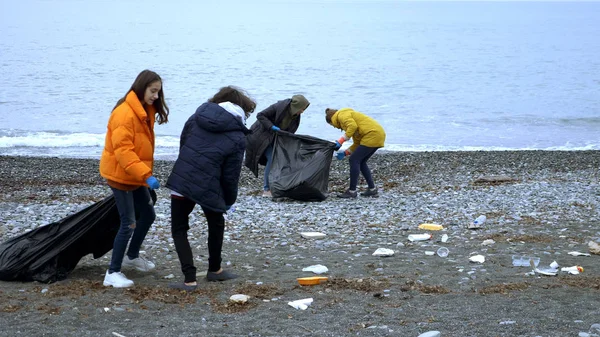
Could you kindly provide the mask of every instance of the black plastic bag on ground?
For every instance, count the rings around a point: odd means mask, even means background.
[[[269,182],[271,193],[274,198],[286,197],[302,201],[324,201],[328,195],[328,186],[330,167],[335,147],[334,143],[310,136],[293,134],[286,132],[278,131],[274,142],[272,166],[269,175]]]
[[[0,280],[7,281],[37,281],[45,283],[49,283],[65,279],[76,266],[82,257],[92,253],[94,258],[98,258],[110,251],[113,247],[114,239],[120,227],[120,217],[112,195],[58,221],[25,233],[0,244]],[[151,191],[152,200],[156,203],[156,193]]]

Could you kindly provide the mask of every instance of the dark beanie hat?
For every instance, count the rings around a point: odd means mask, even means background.
[[[310,104],[310,102],[302,95],[293,95],[292,98],[290,106],[291,113],[293,116],[297,115],[299,110],[303,110],[307,108]]]

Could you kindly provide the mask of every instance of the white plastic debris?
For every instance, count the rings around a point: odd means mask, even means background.
[[[326,234],[319,232],[301,232],[300,235],[305,238],[312,239],[324,238],[326,235]]]
[[[443,234],[441,238],[441,242],[445,243],[446,242],[447,242],[449,237],[448,236],[447,234]]]
[[[394,251],[390,249],[384,248],[379,248],[371,255],[376,256],[390,256],[394,255]]]
[[[316,274],[320,274],[328,272],[328,268],[325,266],[318,264],[320,265],[314,265],[307,267],[303,268],[302,271],[306,271],[315,273]]]
[[[313,302],[313,298],[305,298],[307,299],[302,299],[289,302],[288,301],[288,305],[289,305],[295,308],[295,309],[306,310],[311,303]]]
[[[433,251],[425,251],[425,255],[430,256],[436,255],[435,254],[435,252]]]
[[[576,256],[592,256],[588,253],[583,253],[575,251],[571,251],[573,252],[568,252],[569,255]]]
[[[486,246],[488,245],[492,245],[496,242],[492,239],[486,239],[488,240],[484,240],[482,243],[482,245]]]
[[[408,240],[412,242],[417,241],[422,241],[431,239],[431,234],[427,233],[423,234],[412,234],[408,235]]]
[[[418,337],[440,337],[441,335],[442,334],[438,331],[429,331],[419,335]]]
[[[230,301],[237,303],[245,303],[249,300],[249,296],[248,295],[240,294],[235,294],[230,297]]]
[[[475,255],[473,256],[472,256],[468,259],[472,262],[481,263],[485,262],[485,257],[482,255]]]
[[[170,274],[163,277],[165,279],[173,279],[175,277],[174,274]]]
[[[550,267],[554,269],[558,269],[559,268],[559,264],[555,261],[553,261],[550,265]]]
[[[561,271],[566,272],[567,272],[570,274],[577,275],[585,270],[580,266],[573,266],[571,267],[565,267],[561,268]]]

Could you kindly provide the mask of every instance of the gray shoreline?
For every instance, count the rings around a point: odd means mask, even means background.
[[[85,295],[69,299],[79,308],[77,314],[66,308],[63,315],[46,317],[47,325],[33,320],[38,305],[49,299],[39,295],[39,285],[1,282],[0,299],[12,306],[21,303],[17,321],[0,318],[0,324],[34,334],[47,330],[60,336],[62,318],[86,314],[94,320],[83,320],[89,335],[106,334],[106,324],[113,324],[115,316],[101,313],[103,306],[127,311],[128,323],[115,323],[124,336],[157,334],[160,328],[134,322],[149,311],[161,315],[161,324],[171,329],[164,335],[248,335],[249,330],[256,335],[355,335],[358,330],[371,335],[415,336],[427,330],[441,330],[443,336],[564,336],[587,330],[598,321],[600,274],[597,255],[582,258],[569,255],[569,251],[587,252],[588,241],[600,241],[599,186],[600,151],[504,151],[496,152],[378,152],[370,162],[381,197],[346,200],[331,197],[322,202],[275,201],[260,197],[262,181],[243,169],[236,209],[227,221],[223,255],[223,266],[242,275],[238,281],[213,285],[203,283],[196,303],[187,305],[199,309],[206,321],[196,324],[195,310],[185,310],[164,299],[176,295],[168,290],[169,274],[179,281],[181,273],[170,235],[170,211],[169,190],[158,189],[157,218],[144,244],[144,254],[157,264],[157,269],[149,274],[127,272],[146,297],[130,299],[127,291],[102,288],[101,282],[110,254],[99,259],[84,258],[65,283],[46,286],[50,294],[81,286]],[[59,219],[109,195],[110,191],[98,174],[98,160],[31,157],[0,157],[0,236],[3,240]],[[511,255],[539,256],[543,267],[555,260],[562,266],[583,265],[586,271],[581,275],[563,275],[555,278],[530,275],[528,268],[512,267]],[[190,239],[201,271],[206,269],[206,225],[198,206],[191,217]],[[296,277],[309,276],[301,268],[316,264],[327,265],[331,280],[328,285],[307,288],[294,286]],[[229,296],[240,291],[252,293],[251,289],[267,292],[256,296],[239,315],[225,316],[216,303],[226,303]],[[348,182],[348,162],[333,160],[329,188],[332,193],[344,191]],[[432,241],[410,243],[407,235],[424,232],[416,227],[423,222],[444,225],[444,232],[432,232]],[[306,316],[286,305],[287,301],[313,296],[315,300]],[[450,255],[445,259],[424,254],[440,247],[440,234],[448,234]],[[168,176],[173,161],[156,161],[155,172],[161,182]],[[482,229],[470,230],[465,227],[481,213],[488,219]],[[300,237],[302,231],[318,231],[328,234],[324,240],[307,240]],[[394,256],[382,259],[371,255],[378,247],[395,250]],[[471,264],[468,258],[476,253],[486,256],[485,264]],[[28,305],[22,305],[21,296],[27,296]],[[495,240],[491,245],[483,245],[484,240]],[[295,316],[299,324],[285,317]],[[223,327],[224,319],[232,330]],[[206,307],[206,295],[212,304]],[[65,300],[57,295],[55,302]],[[296,330],[301,323],[305,330]]]

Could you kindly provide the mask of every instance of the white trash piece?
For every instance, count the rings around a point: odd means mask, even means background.
[[[249,296],[242,294],[235,294],[230,297],[230,301],[237,303],[245,303],[248,301],[249,297]]]
[[[564,272],[568,272],[570,274],[577,275],[582,272],[583,272],[584,269],[580,266],[573,266],[571,267],[562,267],[560,270]]]
[[[303,268],[302,271],[306,271],[315,273],[316,274],[320,274],[328,272],[328,268],[325,266],[318,264],[319,265],[314,265],[307,267]]]
[[[419,335],[418,337],[441,337],[441,333],[438,331],[429,331]]]
[[[447,234],[443,234],[441,238],[441,242],[445,243],[447,242],[449,237],[448,236]]]
[[[316,239],[323,238],[327,235],[326,234],[319,232],[301,232],[300,235],[305,238],[312,239]]]
[[[569,255],[576,256],[589,256],[587,257],[592,256],[588,253],[583,253],[575,251],[568,252]]]
[[[475,219],[468,227],[470,229],[477,229],[482,227],[486,220],[487,219],[485,215],[481,215]]]
[[[371,255],[376,256],[381,256],[383,257],[392,256],[394,255],[394,251],[390,249],[384,248],[379,248]]]
[[[412,234],[408,235],[408,240],[412,242],[417,241],[423,241],[431,239],[431,234],[426,233],[424,234]]]
[[[306,310],[309,305],[313,302],[313,298],[307,298],[305,299],[304,299],[288,302],[288,306],[289,305],[295,308],[295,309]]]
[[[485,262],[485,257],[482,255],[475,255],[473,256],[472,256],[468,259],[472,262],[481,263]]]

